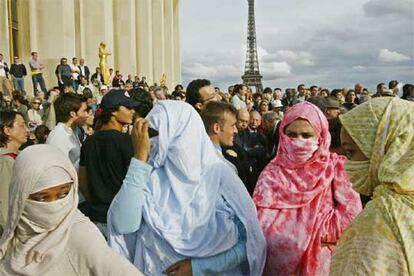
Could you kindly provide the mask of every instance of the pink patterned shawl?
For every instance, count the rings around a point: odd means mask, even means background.
[[[272,275],[328,275],[332,249],[341,234],[361,210],[362,208],[359,196],[352,188],[344,167],[345,157],[329,152],[329,148],[331,139],[329,131],[328,122],[322,112],[315,106],[307,102],[303,102],[295,105],[288,111],[281,123],[280,130],[280,141],[277,156],[268,165],[260,175],[254,194],[254,201],[257,207],[259,220],[267,241],[267,258],[265,270],[265,274]],[[288,159],[285,146],[288,138],[283,131],[289,124],[298,119],[306,119],[312,126],[319,137],[319,148],[308,161],[301,163],[294,163]]]

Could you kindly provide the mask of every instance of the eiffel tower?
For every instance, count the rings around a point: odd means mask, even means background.
[[[256,87],[256,93],[260,93],[263,91],[262,80],[261,82],[262,77],[259,70],[259,66],[257,50],[256,38],[255,15],[254,4],[254,0],[248,0],[249,11],[248,14],[248,24],[247,45],[245,67],[245,71],[242,77],[243,83],[251,87]]]

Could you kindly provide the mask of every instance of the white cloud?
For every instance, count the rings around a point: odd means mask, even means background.
[[[410,57],[403,54],[399,53],[395,51],[391,51],[387,49],[382,49],[379,51],[378,60],[378,61],[386,63],[397,63],[401,62],[408,61],[411,59]]]
[[[230,64],[220,64],[216,66],[217,72],[218,75],[226,76],[234,78],[240,77],[242,75],[243,71],[244,65]]]
[[[190,76],[195,77],[211,76],[215,76],[217,72],[217,70],[215,67],[196,62],[197,63],[188,64],[187,63],[183,69],[183,73]]]
[[[366,69],[366,67],[361,65],[355,65],[357,66],[353,66],[352,69],[356,71],[365,71]]]
[[[256,1],[256,25],[259,61],[264,86],[274,86],[276,77],[278,87],[295,87],[300,83],[320,85],[330,87],[350,87],[359,81],[374,91],[377,83],[396,79],[404,83],[412,83],[412,73],[414,69],[414,31],[412,24],[414,0],[344,0],[339,9],[337,1],[322,0],[304,1]],[[208,1],[198,0],[184,0],[182,4],[182,54],[183,82],[185,83],[196,77],[210,78],[217,86],[224,87],[239,82],[244,70],[246,51],[247,1],[233,0],[212,0]],[[214,14],[214,17],[205,17],[206,13]]]
[[[270,55],[269,54],[269,52],[265,49],[260,46],[257,47],[258,56],[259,60],[262,60],[266,58],[266,56]]]
[[[240,64],[239,62],[233,62],[225,64],[215,59],[199,62],[185,62],[183,65],[183,74],[186,79],[203,78],[207,78],[213,80],[220,80],[228,78],[233,79],[239,79],[243,73],[244,69],[244,64]]]
[[[285,77],[291,75],[291,66],[286,62],[271,62],[267,63],[265,62],[261,64],[261,73],[263,76],[265,80],[272,80],[276,79],[280,77]]]
[[[276,52],[275,57],[279,59],[286,60],[296,60],[298,56],[297,54],[290,50],[280,50]]]
[[[300,51],[296,52],[291,50],[279,50],[275,52],[277,53],[265,55],[263,58],[265,61],[273,61],[282,62],[284,61],[289,63],[301,65],[306,66],[310,66],[314,65],[313,56],[309,53],[305,51]]]

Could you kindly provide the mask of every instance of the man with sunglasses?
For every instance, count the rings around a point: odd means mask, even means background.
[[[39,97],[35,97],[33,102],[32,104],[32,108],[28,110],[28,116],[29,120],[28,125],[31,131],[34,131],[36,127],[42,124],[43,123],[42,119],[43,113],[41,109],[40,108],[41,104],[41,100]]]

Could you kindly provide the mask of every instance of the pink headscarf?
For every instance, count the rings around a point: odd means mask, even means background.
[[[268,253],[265,273],[273,274],[320,275],[329,273],[329,267],[331,251],[328,247],[322,248],[322,243],[335,243],[343,231],[362,208],[358,194],[353,191],[344,167],[345,158],[329,151],[331,137],[330,137],[328,121],[320,110],[311,103],[304,102],[295,105],[288,111],[280,125],[280,141],[277,156],[268,165],[260,175],[253,198],[258,210],[259,221],[265,234],[268,246]],[[288,157],[287,147],[290,139],[284,132],[286,127],[296,119],[304,119],[309,122],[318,136],[319,146],[310,159],[303,162],[293,162]]]

